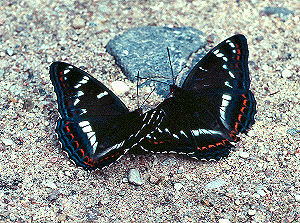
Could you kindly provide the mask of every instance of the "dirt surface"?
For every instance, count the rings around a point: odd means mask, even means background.
[[[297,222],[299,218],[300,191],[299,174],[300,108],[299,79],[299,8],[298,1],[264,1],[260,0],[238,1],[200,1],[196,0],[178,1],[100,1],[66,0],[62,1],[20,0],[20,1],[0,1],[0,181],[0,222],[7,222],[224,222]],[[218,162],[200,162],[181,155],[165,154],[127,155],[109,167],[100,171],[88,172],[75,166],[61,150],[54,130],[58,114],[55,94],[48,73],[51,62],[59,60],[85,67],[87,71],[109,87],[116,79],[124,82],[132,89],[127,96],[121,95],[125,103],[133,108],[137,104],[133,96],[137,85],[126,80],[112,58],[105,50],[105,46],[110,39],[130,28],[147,25],[178,27],[189,26],[201,30],[207,37],[206,52],[224,39],[240,32],[247,37],[250,51],[249,66],[252,80],[251,87],[257,101],[256,123],[246,136],[241,136],[241,140],[229,157]],[[127,183],[129,169],[137,169],[143,179],[141,187]],[[152,89],[143,89],[141,95]],[[152,105],[156,103],[155,94]]]

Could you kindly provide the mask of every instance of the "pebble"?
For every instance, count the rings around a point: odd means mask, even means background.
[[[0,69],[0,78],[2,78],[5,72],[3,69]]]
[[[230,223],[230,220],[229,219],[221,218],[223,219],[219,219],[218,223]]]
[[[111,83],[111,87],[112,87],[114,93],[118,95],[122,95],[130,90],[130,88],[126,85],[127,84],[121,81],[115,81]]]
[[[207,189],[214,189],[224,186],[226,183],[226,181],[222,180],[215,180],[209,183],[204,187]]]
[[[184,167],[182,166],[178,168],[177,173],[179,174],[183,173],[184,169]]]
[[[292,135],[292,136],[296,135],[300,133],[300,129],[292,128],[290,129],[289,129],[285,132],[288,134]]]
[[[174,186],[175,190],[178,191],[182,189],[183,187],[184,186],[180,183],[175,183]]]
[[[57,190],[53,190],[49,195],[47,198],[49,201],[52,201],[57,199],[59,194],[59,191]]]
[[[298,202],[300,202],[300,194],[296,194],[295,196],[295,200]]]
[[[14,53],[12,49],[10,48],[9,47],[6,51],[9,56],[12,56]]]
[[[98,11],[101,12],[108,12],[109,10],[109,8],[105,5],[101,5],[98,7]]]
[[[256,210],[252,209],[251,208],[248,212],[249,217],[250,216],[254,216],[256,214]]]
[[[243,151],[239,153],[240,157],[245,158],[243,159],[249,158],[249,154],[250,153],[246,152]]]
[[[10,146],[14,144],[13,140],[9,139],[1,138],[2,143],[6,146]]]
[[[75,18],[72,23],[73,27],[76,29],[80,29],[84,27],[85,25],[85,20],[82,18],[78,16],[76,17]]]
[[[282,73],[282,77],[285,78],[289,78],[293,76],[293,73],[289,70],[285,69],[287,70],[283,70]]]
[[[45,182],[44,180],[43,184],[44,182],[45,187],[50,187],[48,188],[56,189],[57,187],[55,183],[51,181],[50,181]]]
[[[67,217],[67,215],[65,214],[61,214],[58,216],[58,220],[61,222],[62,222],[66,221]]]
[[[149,178],[149,182],[153,184],[158,184],[160,180],[161,179],[155,176],[151,175]]]
[[[128,176],[128,180],[130,184],[131,182],[131,184],[139,186],[143,184],[143,181],[138,170],[136,169],[130,169]]]

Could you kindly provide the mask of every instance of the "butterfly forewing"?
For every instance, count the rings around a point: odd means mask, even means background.
[[[56,92],[60,114],[62,118],[58,122],[56,131],[62,144],[63,149],[67,151],[69,155],[78,165],[88,169],[93,169],[100,168],[107,165],[116,160],[129,149],[140,135],[136,133],[140,130],[142,123],[142,118],[139,111],[129,112],[126,106],[107,88],[101,83],[84,71],[69,64],[60,62],[54,62],[50,68],[50,76]]]
[[[50,77],[54,86],[58,101],[59,109],[62,118],[78,118],[82,119],[86,118],[104,116],[109,116],[123,114],[128,112],[128,110],[118,97],[113,94],[108,88],[91,76],[82,70],[69,64],[60,62],[54,62],[50,68]]]
[[[198,91],[201,89],[221,88],[225,88],[227,87],[233,89],[241,88],[245,89],[249,89],[250,81],[248,67],[248,57],[249,53],[246,38],[242,35],[236,35],[224,41],[214,48],[201,59],[195,66],[187,77],[182,86],[182,88],[187,89],[192,89]]]

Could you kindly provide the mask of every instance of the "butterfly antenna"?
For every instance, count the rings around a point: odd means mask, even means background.
[[[164,84],[169,85],[168,83],[162,81],[154,80],[151,78],[145,78],[139,77],[139,79],[140,79],[148,81],[150,80],[151,81],[160,83]]]
[[[168,57],[171,70],[173,84],[175,85],[175,79],[173,70],[171,61],[169,48],[167,46]]]
[[[138,110],[140,108],[139,105],[139,90],[138,92],[139,88],[139,81],[140,75],[139,77],[139,72],[138,70],[137,79],[137,104]]]
[[[147,100],[148,100],[151,95],[156,89],[155,86],[153,89],[144,101],[141,106],[142,107]]]

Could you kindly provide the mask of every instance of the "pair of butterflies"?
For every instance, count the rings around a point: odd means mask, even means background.
[[[183,153],[199,159],[218,159],[228,155],[233,142],[239,141],[237,135],[247,131],[254,122],[254,116],[256,112],[256,104],[253,93],[249,90],[250,82],[248,67],[248,48],[246,38],[240,34],[231,37],[221,43],[214,48],[201,60],[195,66],[188,75],[181,87],[170,85],[170,96],[154,109],[142,114],[139,109],[131,112],[127,108],[116,95],[101,83],[84,71],[69,64],[61,62],[54,62],[50,67],[50,76],[57,96],[58,106],[61,117],[58,121],[56,130],[63,148],[77,165],[90,170],[101,168],[110,164],[117,160],[131,148],[137,146],[144,150],[158,152],[172,152]]]

